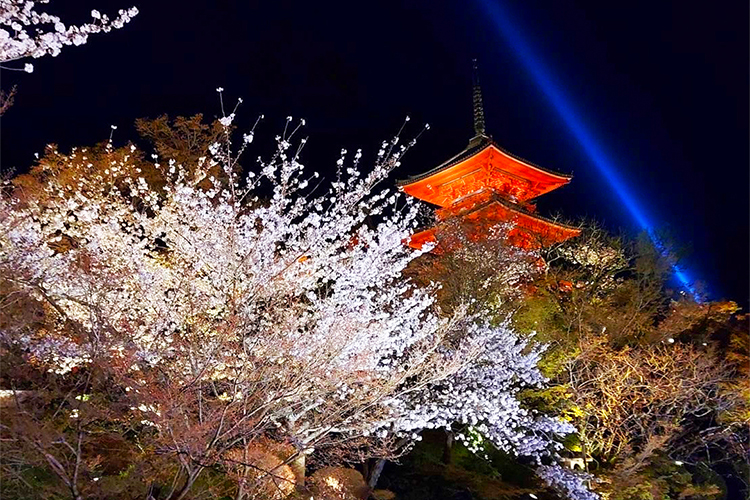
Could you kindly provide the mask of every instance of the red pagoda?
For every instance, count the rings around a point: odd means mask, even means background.
[[[572,176],[545,169],[513,155],[499,146],[486,134],[481,90],[474,65],[473,103],[475,135],[464,150],[430,171],[398,182],[399,187],[408,194],[436,206],[437,225],[413,235],[409,242],[410,247],[421,248],[425,243],[439,243],[441,230],[445,228],[449,219],[458,218],[472,239],[484,237],[497,224],[508,223],[512,226],[508,234],[509,242],[522,248],[535,249],[566,240],[581,234],[579,229],[547,219],[536,214],[536,198],[570,182]]]

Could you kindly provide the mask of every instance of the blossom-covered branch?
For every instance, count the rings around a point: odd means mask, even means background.
[[[47,55],[57,56],[63,47],[73,45],[78,46],[86,43],[89,35],[121,28],[139,13],[135,6],[125,10],[119,10],[118,15],[112,19],[96,10],[91,11],[93,22],[80,25],[66,25],[59,17],[38,10],[36,5],[48,3],[48,0],[0,0],[0,64],[30,57],[37,58]],[[33,64],[26,63],[23,70],[29,73],[33,71]]]

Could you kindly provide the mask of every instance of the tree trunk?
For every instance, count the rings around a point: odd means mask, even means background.
[[[161,486],[156,483],[151,483],[147,496],[147,500],[159,500],[159,499],[161,492]]]
[[[377,483],[385,465],[386,461],[385,459],[378,459],[371,471],[370,476],[368,481],[368,485],[371,489],[375,489]]]
[[[175,495],[173,500],[183,500],[187,495],[193,484],[204,468],[200,467],[195,471],[190,473],[186,479],[185,485]]]
[[[445,440],[443,449],[442,462],[447,465],[450,465],[452,461],[452,448],[454,436],[452,432],[447,432],[446,436],[446,440]]]
[[[305,484],[305,476],[306,458],[305,454],[300,452],[298,455],[289,465],[293,472],[295,477],[295,481],[297,489],[304,488]]]

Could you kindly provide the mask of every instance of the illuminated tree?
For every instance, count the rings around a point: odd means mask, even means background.
[[[545,412],[557,412],[574,422],[580,433],[571,446],[585,468],[591,467],[602,482],[596,486],[613,498],[661,498],[671,490],[702,498],[714,498],[720,491],[700,477],[700,471],[732,463],[742,477],[748,442],[747,382],[748,352],[746,329],[747,321],[732,302],[697,302],[684,294],[672,293],[667,285],[671,264],[644,239],[634,242],[612,237],[598,227],[589,227],[579,239],[543,250],[549,267],[535,283],[536,293],[524,301],[513,323],[521,331],[535,331],[542,340],[553,345],[539,366],[554,381],[551,387],[528,396],[530,401]]]
[[[7,476],[22,482],[24,462],[48,470],[75,499],[108,486],[126,489],[105,470],[120,470],[91,452],[103,431],[116,442],[137,443],[130,466],[143,473],[140,487],[167,499],[186,498],[200,479],[226,469],[237,499],[291,478],[288,469],[303,470],[306,455],[332,462],[396,455],[409,447],[422,429],[448,427],[456,422],[472,426],[498,448],[535,458],[540,464],[559,447],[554,438],[574,431],[570,425],[522,408],[516,396],[521,389],[545,383],[536,366],[541,351],[514,334],[506,322],[492,327],[478,314],[457,306],[447,317],[437,313],[432,287],[418,287],[403,278],[403,270],[420,254],[403,245],[415,225],[416,207],[388,190],[375,190],[412,144],[401,146],[399,137],[383,144],[372,171],[362,172],[360,150],[351,156],[342,150],[337,179],[325,189],[299,161],[304,141],[293,142],[297,128],[289,119],[273,154],[241,177],[238,158],[253,140],[254,130],[244,134],[238,153],[232,152],[230,128],[235,114],[221,117],[222,133],[204,155],[146,162],[136,148],[78,149],[66,155],[53,151],[38,166],[31,184],[20,183],[0,201],[0,275],[5,283],[0,322],[4,349],[45,372],[27,384],[59,409],[51,415],[41,407],[31,410],[18,398],[3,428],[18,460]],[[515,281],[527,271],[522,264],[506,270],[505,281]],[[31,304],[41,317],[18,314],[21,303]],[[219,479],[204,487],[216,492],[228,487]],[[284,449],[281,460],[268,456],[276,445]],[[137,481],[131,472],[122,481]],[[592,498],[582,489],[579,498]]]

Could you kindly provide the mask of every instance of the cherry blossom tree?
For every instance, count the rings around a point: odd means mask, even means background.
[[[125,150],[105,146],[105,168],[95,170],[89,149],[55,154],[56,163],[40,169],[68,168],[91,173],[62,184],[54,174],[45,179],[43,197],[10,190],[0,199],[0,275],[9,292],[4,296],[0,336],[5,350],[17,350],[27,362],[62,380],[73,380],[55,416],[75,423],[51,426],[48,434],[29,437],[29,427],[3,423],[3,431],[29,454],[41,457],[77,499],[103,475],[101,461],[85,459],[95,421],[137,432],[140,450],[170,464],[156,482],[162,498],[187,498],[200,476],[223,466],[236,479],[235,498],[253,498],[254,490],[292,478],[284,465],[304,470],[305,458],[346,461],[393,456],[406,450],[423,429],[463,425],[499,448],[535,459],[548,482],[578,498],[595,498],[553,464],[559,437],[574,431],[573,426],[523,408],[516,397],[522,389],[546,383],[536,366],[542,348],[515,334],[506,322],[488,324],[482,313],[455,306],[449,315],[439,313],[432,286],[417,286],[404,278],[403,270],[426,250],[416,252],[404,244],[416,225],[417,206],[390,189],[378,187],[416,141],[403,144],[400,135],[382,144],[371,170],[362,169],[363,153],[342,150],[335,179],[326,184],[300,162],[305,139],[296,140],[300,126],[289,117],[272,153],[241,175],[238,160],[254,140],[255,127],[244,134],[236,152],[232,146],[233,112],[220,118],[224,135],[190,166],[158,157],[151,165],[162,176],[157,187],[141,176],[141,154],[134,145]],[[43,328],[31,328],[28,318],[12,312],[20,297],[38,305],[49,316]],[[287,449],[281,462],[264,469],[257,447],[270,442]],[[522,264],[505,270],[511,283],[527,270]],[[91,397],[97,386],[107,397]]]
[[[0,64],[31,57],[38,58],[48,55],[57,56],[63,47],[73,45],[78,46],[86,43],[90,34],[107,33],[114,29],[120,29],[139,13],[135,6],[125,10],[119,10],[117,17],[112,19],[96,10],[91,11],[93,22],[77,25],[67,25],[57,16],[38,11],[38,4],[47,4],[50,0],[0,0]],[[22,69],[30,74],[33,70],[33,65],[27,62]]]

